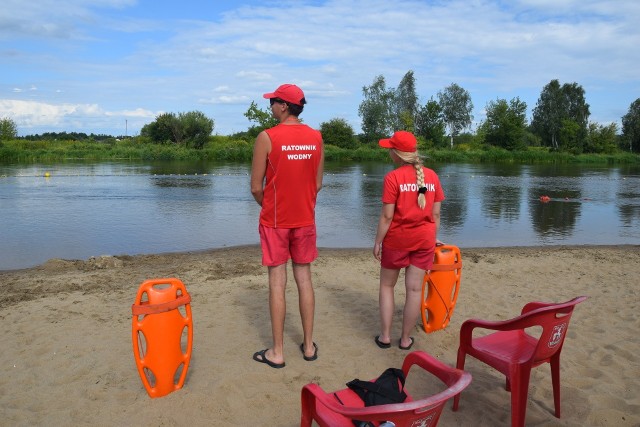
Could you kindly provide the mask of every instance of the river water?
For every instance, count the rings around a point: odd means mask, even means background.
[[[51,165],[0,165],[0,270],[32,267],[53,258],[86,259],[93,256],[191,251],[259,243],[257,221],[259,210],[249,191],[249,165],[210,163],[92,163],[80,162]],[[640,166],[609,167],[574,165],[430,164],[439,175],[446,195],[442,209],[441,240],[462,247],[479,247],[592,244],[599,245],[640,244]],[[318,243],[320,247],[371,247],[381,204],[380,200],[383,175],[394,167],[391,163],[328,163],[317,207]],[[549,196],[550,202],[540,202],[540,196]]]

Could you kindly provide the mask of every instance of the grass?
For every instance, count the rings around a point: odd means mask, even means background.
[[[79,159],[97,161],[131,160],[148,161],[166,160],[197,161],[207,160],[248,162],[252,159],[253,142],[224,136],[212,136],[207,144],[200,150],[175,145],[146,143],[137,137],[120,140],[112,139],[105,142],[85,141],[39,141],[13,140],[0,142],[0,162],[11,163],[61,162]],[[433,161],[445,163],[519,163],[524,164],[547,163],[621,164],[640,164],[640,155],[623,152],[612,154],[583,154],[577,155],[553,152],[539,148],[513,152],[498,148],[478,148],[462,144],[452,149],[437,149],[420,147],[420,153],[426,155]],[[388,161],[388,151],[372,145],[363,145],[355,149],[346,149],[329,145],[325,147],[325,160],[330,161]]]

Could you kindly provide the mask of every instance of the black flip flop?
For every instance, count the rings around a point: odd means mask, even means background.
[[[281,363],[275,363],[266,358],[266,352],[269,349],[265,349],[254,353],[253,357],[253,361],[254,360],[260,363],[264,363],[273,368],[279,369],[280,368],[284,368],[285,366],[285,362]]]
[[[376,336],[375,338],[375,342],[379,348],[386,349],[390,348],[391,344],[392,343],[386,343],[382,342],[379,340],[379,336]]]
[[[300,346],[300,351],[302,352],[304,360],[307,361],[313,361],[317,359],[318,357],[318,347],[315,342],[313,343],[314,349],[314,354],[311,356],[306,356],[304,352],[304,343],[301,343]]]
[[[404,348],[401,344],[401,339],[399,342],[399,348],[402,350],[410,350],[414,343],[414,338],[412,337],[410,337],[411,341],[411,344],[405,347]]]

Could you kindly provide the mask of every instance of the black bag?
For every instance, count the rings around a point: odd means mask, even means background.
[[[405,402],[407,396],[404,391],[405,379],[403,370],[395,368],[388,368],[374,381],[362,381],[357,378],[345,384],[362,399],[366,407],[380,405]],[[371,424],[360,421],[354,420],[355,426],[367,426]]]
[[[395,403],[400,403],[404,402],[407,396],[404,391],[405,377],[402,369],[392,368],[388,368],[374,381],[362,381],[356,378],[345,385],[358,394],[366,406],[371,406]]]

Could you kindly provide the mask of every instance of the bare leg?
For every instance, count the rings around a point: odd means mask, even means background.
[[[272,267],[268,267],[269,287],[269,303],[273,341],[273,347],[265,354],[268,359],[275,363],[280,363],[284,362],[283,345],[284,326],[286,310],[286,304],[285,293],[287,278],[286,263]]]
[[[299,297],[299,307],[303,330],[304,347],[304,352],[305,356],[310,357],[314,355],[315,351],[313,344],[313,332],[315,305],[315,301],[314,292],[312,284],[310,264],[299,264],[293,263],[293,274],[297,285]]]
[[[394,294],[394,290],[400,271],[399,269],[387,269],[381,267],[380,272],[379,306],[380,310],[381,332],[379,337],[379,341],[385,343],[390,343],[390,334],[393,315],[395,307]]]
[[[425,271],[415,266],[411,265],[405,269],[406,298],[403,313],[403,320],[402,333],[400,341],[401,346],[406,347],[411,345],[411,339],[410,334],[416,324],[420,312],[422,285]]]

